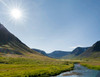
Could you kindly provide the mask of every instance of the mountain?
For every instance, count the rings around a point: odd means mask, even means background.
[[[93,45],[93,46],[88,49],[83,53],[80,55],[79,56],[79,57],[86,58],[99,58],[100,56],[100,41],[98,41],[94,44]]]
[[[90,47],[78,47],[74,49],[71,54],[72,54],[76,56],[77,56],[81,54],[89,48]]]
[[[61,57],[67,59],[78,57],[76,56],[78,56],[87,50],[89,47],[78,47],[74,49],[71,53],[71,54]]]
[[[33,50],[32,50],[18,39],[18,38],[11,33],[0,23],[0,53],[7,54],[14,54],[23,55],[27,55],[31,53],[38,54],[39,54],[39,53]]]
[[[49,57],[54,58],[61,58],[63,56],[68,55],[72,52],[68,51],[61,51],[57,50],[59,51],[53,51],[53,52],[48,54]]]
[[[32,48],[32,50],[39,52],[39,53],[45,55],[43,56],[48,56],[45,51],[38,49]]]

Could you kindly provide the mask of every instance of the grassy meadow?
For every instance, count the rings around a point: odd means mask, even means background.
[[[73,70],[74,64],[75,63],[80,63],[80,64],[89,68],[92,69],[100,70],[100,61],[86,60],[72,60],[68,59],[70,60],[66,59],[54,59],[44,56],[36,55],[32,55],[25,57],[27,56],[12,55],[13,56],[9,55],[5,55],[7,56],[0,56],[0,77],[48,77],[57,75],[61,73],[62,72]]]
[[[82,65],[90,69],[100,70],[100,61],[92,61],[90,62],[85,62],[79,63]]]
[[[43,56],[42,60],[36,59],[31,57],[25,58],[27,57],[12,57],[14,58],[8,57],[0,57],[0,77],[47,77],[56,75],[62,72],[72,70],[74,66],[73,67],[73,63],[70,62],[70,63],[66,61],[62,61],[54,59],[48,58],[44,58]]]
[[[87,67],[87,68],[96,70],[100,70],[100,63],[99,58],[97,59],[86,58],[81,60],[75,59],[61,59],[61,61],[66,61],[70,63],[71,61],[74,65],[74,63],[78,63],[82,65],[83,66]]]

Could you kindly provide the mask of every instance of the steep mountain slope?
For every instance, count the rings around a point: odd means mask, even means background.
[[[71,53],[71,54],[61,57],[67,59],[78,57],[76,56],[78,56],[87,50],[89,47],[78,47],[74,49]]]
[[[88,58],[86,57],[95,58],[100,58],[100,41],[97,41],[95,44],[83,53],[80,55],[78,56],[81,57]]]
[[[75,54],[73,55],[77,56],[81,54],[89,48],[90,47],[78,47],[74,49],[71,54]]]
[[[55,51],[53,52],[48,54],[49,57],[54,58],[61,58],[63,56],[68,55],[72,52],[66,51]]]
[[[32,50],[18,39],[17,37],[12,34],[1,24],[0,25],[0,53],[13,54],[26,55],[27,53],[27,55],[31,53],[38,54],[40,53],[35,52],[37,51]]]
[[[45,51],[38,49],[32,48],[32,50],[39,52],[39,53],[45,55],[43,56],[48,56]]]

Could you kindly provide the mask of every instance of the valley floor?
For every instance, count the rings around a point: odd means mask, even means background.
[[[72,60],[67,60],[63,59],[63,60],[52,59],[47,57],[41,56],[36,57],[36,55],[34,58],[30,57],[0,57],[0,77],[48,77],[57,75],[63,72],[73,70],[74,64],[75,63],[80,63],[80,64],[89,68],[92,69],[100,70],[100,61],[88,61]]]
[[[72,59],[67,60],[69,59],[63,59],[61,60],[66,61],[74,63],[74,64],[77,63],[81,64],[81,65],[86,67],[90,69],[99,70],[100,70],[100,63],[99,59],[87,59],[89,58],[81,60],[75,59],[76,60]]]
[[[36,60],[29,58],[16,58],[4,57],[0,57],[0,77],[46,77],[53,76],[65,71],[69,71],[72,70],[74,66],[73,67],[73,63],[69,63],[65,61],[52,60],[50,61],[46,60],[48,61],[42,61]]]

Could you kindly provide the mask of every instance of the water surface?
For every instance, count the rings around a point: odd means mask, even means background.
[[[85,67],[80,65],[81,64],[75,64],[74,70],[72,71],[61,73],[60,75],[54,76],[56,77],[100,77],[100,71],[96,70],[89,69]]]

